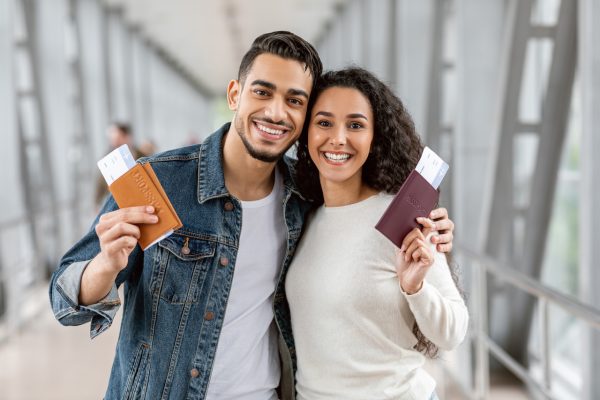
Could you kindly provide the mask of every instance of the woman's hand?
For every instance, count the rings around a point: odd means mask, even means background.
[[[426,275],[434,261],[434,255],[427,241],[427,236],[434,233],[435,225],[431,220],[424,218],[422,224],[424,229],[415,228],[407,235],[403,241],[401,248],[397,252],[397,260],[396,269],[402,290],[408,294],[414,294],[420,290]]]

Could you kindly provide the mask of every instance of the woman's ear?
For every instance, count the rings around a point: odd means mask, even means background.
[[[239,102],[239,98],[241,91],[241,86],[239,80],[231,80],[228,85],[227,90],[227,98],[228,106],[231,111],[237,111],[238,106]]]

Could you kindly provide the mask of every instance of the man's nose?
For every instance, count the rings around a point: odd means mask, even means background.
[[[280,99],[273,99],[268,106],[265,111],[266,116],[274,122],[280,122],[284,120],[286,115],[285,110],[285,104],[284,100]]]

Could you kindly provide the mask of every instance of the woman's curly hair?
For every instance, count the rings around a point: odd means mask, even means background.
[[[383,83],[372,74],[364,69],[353,67],[342,70],[326,72],[318,81],[312,93],[303,130],[297,146],[296,182],[303,196],[313,201],[315,206],[323,205],[323,197],[317,168],[311,159],[308,149],[308,131],[311,121],[312,108],[321,94],[328,88],[337,87],[356,89],[364,95],[369,101],[374,119],[374,135],[370,153],[362,168],[362,180],[371,188],[394,195],[416,165],[422,153],[423,145],[416,131],[411,117],[398,97]],[[424,336],[415,321],[413,328],[413,333],[419,342],[413,348],[429,357],[434,358],[438,353],[438,347]],[[460,291],[455,264],[449,259],[453,279]]]
[[[389,88],[372,74],[364,69],[354,67],[338,71],[329,71],[319,78],[311,96],[303,131],[298,141],[297,150],[296,182],[303,196],[313,201],[316,207],[323,203],[318,171],[310,157],[308,149],[308,128],[311,122],[312,108],[319,97],[327,88],[339,87],[356,89],[368,99],[372,109],[374,120],[374,135],[370,153],[362,169],[362,179],[371,188],[389,193],[396,193],[417,163],[421,154],[423,146],[416,132],[413,121],[399,98],[395,96]]]

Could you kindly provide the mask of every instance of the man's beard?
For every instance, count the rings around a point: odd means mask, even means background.
[[[250,142],[244,130],[244,126],[243,121],[240,117],[236,116],[235,119],[235,128],[247,151],[250,156],[258,160],[263,162],[270,163],[276,162],[282,158],[287,151],[293,144],[293,142],[286,148],[280,152],[276,154],[271,153],[266,151],[262,151],[255,148]]]

